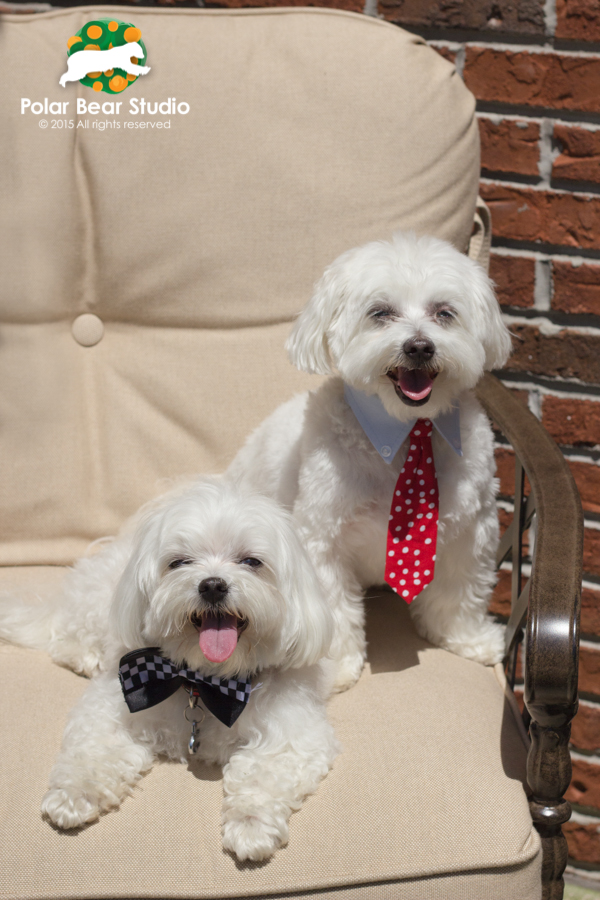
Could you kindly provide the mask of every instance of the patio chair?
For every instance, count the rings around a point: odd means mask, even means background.
[[[286,333],[324,267],[344,249],[409,228],[443,237],[487,266],[490,230],[488,213],[477,199],[480,157],[473,99],[452,66],[418,37],[373,18],[333,10],[293,8],[213,10],[87,6],[0,17],[1,284],[0,302],[0,589],[42,598],[59,588],[65,569],[97,537],[115,533],[129,514],[179,475],[224,470],[249,432],[281,401],[320,382],[293,369],[283,350]],[[62,833],[41,818],[39,807],[68,712],[85,688],[85,680],[52,664],[45,654],[1,645],[0,895],[7,900],[286,898],[353,900],[524,900],[561,897],[566,845],[560,827],[570,814],[563,795],[571,776],[567,740],[576,705],[581,516],[577,493],[560,453],[537,420],[493,376],[485,376],[478,396],[519,457],[514,533],[503,539],[498,560],[512,558],[514,603],[506,639],[510,678],[524,631],[526,721],[520,713],[501,666],[487,668],[432,647],[415,634],[405,607],[392,593],[376,587],[368,601],[369,663],[356,687],[332,699],[329,709],[344,750],[316,794],[292,817],[289,844],[265,864],[238,863],[220,847],[220,772],[200,765],[158,765],[120,810],[75,833]],[[59,87],[69,38],[94,18],[128,21],[141,31],[151,72],[118,94],[97,93],[77,83]],[[537,531],[532,577],[521,585],[521,535],[536,511]],[[152,105],[173,100],[164,115],[139,111],[141,98]],[[532,488],[524,500],[523,469]],[[121,101],[119,114],[101,104]]]

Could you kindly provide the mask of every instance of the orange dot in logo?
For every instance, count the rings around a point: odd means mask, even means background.
[[[98,45],[94,44],[87,44],[84,49],[87,50],[100,50],[100,48]]]
[[[106,70],[104,73],[105,76],[109,78],[113,76],[114,74],[114,68],[112,69]]]
[[[95,81],[93,85],[93,90],[97,92],[99,92],[103,90],[103,86],[102,82],[98,81]]]
[[[81,40],[83,39],[79,36],[74,36],[70,37],[67,43],[68,49],[70,49],[75,43],[83,41]]]
[[[102,33],[102,28],[97,25],[91,25],[87,30],[87,36],[92,39],[97,39],[101,37]]]
[[[100,78],[103,72],[99,71],[97,72],[88,73],[88,76],[86,77],[95,78]]]
[[[127,77],[128,81],[131,82],[135,81],[137,78],[137,76],[136,75],[128,74]]]
[[[112,21],[108,23],[108,30],[112,32],[116,31],[119,27],[118,22],[114,21]]]
[[[109,87],[115,92],[120,92],[124,90],[128,83],[126,79],[119,75],[115,75],[109,82]]]
[[[130,60],[133,64],[137,64],[138,62],[138,58],[134,57],[131,57]]]
[[[124,35],[126,42],[133,42],[138,41],[141,37],[141,30],[134,27],[130,27],[125,30]]]

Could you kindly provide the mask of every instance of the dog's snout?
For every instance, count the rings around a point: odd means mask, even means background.
[[[228,585],[222,578],[214,577],[210,577],[201,581],[198,587],[198,591],[203,600],[209,603],[217,603],[224,599],[228,591]]]
[[[430,361],[434,355],[436,351],[435,345],[430,339],[422,337],[415,337],[406,341],[403,346],[403,351],[407,358],[417,367],[424,365]]]

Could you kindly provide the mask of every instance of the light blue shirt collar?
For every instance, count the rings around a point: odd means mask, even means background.
[[[418,416],[406,422],[400,422],[389,414],[377,394],[370,395],[344,384],[345,398],[367,436],[379,454],[386,463],[391,463],[399,449],[409,434],[418,418],[426,418],[426,415]],[[432,422],[438,432],[459,456],[462,456],[459,407],[456,403],[449,412],[439,415]]]

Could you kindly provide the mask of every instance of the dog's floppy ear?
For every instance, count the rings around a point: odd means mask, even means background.
[[[286,344],[286,349],[292,363],[300,370],[313,374],[329,375],[333,373],[334,364],[332,360],[328,339],[328,332],[335,321],[345,289],[340,256],[326,271],[315,287],[310,301],[297,318]]]
[[[472,269],[471,290],[474,296],[476,313],[476,331],[485,352],[485,358],[484,367],[486,371],[500,368],[504,365],[512,350],[512,344],[509,332],[502,318],[500,307],[494,292],[493,283],[481,267],[476,263],[470,260]]]
[[[285,644],[281,668],[297,668],[313,664],[328,654],[333,636],[333,616],[325,592],[307,555],[291,524],[282,518],[277,528],[279,545],[278,550],[278,587],[286,602],[287,619],[282,636]]]
[[[141,516],[133,540],[133,548],[121,577],[115,589],[110,612],[111,626],[122,643],[129,649],[138,649],[144,645],[143,627],[149,599],[157,579],[157,567],[154,534],[156,526],[149,514]]]

